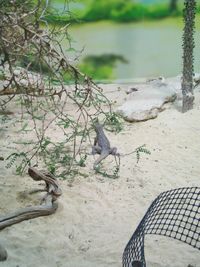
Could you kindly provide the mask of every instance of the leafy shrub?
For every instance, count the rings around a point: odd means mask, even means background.
[[[122,55],[108,54],[102,54],[104,55],[97,56],[93,56],[93,55],[85,57],[83,60],[84,61],[80,64],[79,65],[80,70],[92,78],[98,80],[107,79],[111,79],[115,78],[114,75],[114,70],[116,66],[117,62],[127,63],[126,59],[121,56]]]
[[[131,2],[130,0],[123,1],[125,0],[112,0],[108,1],[106,0],[102,0],[100,1],[95,1],[89,6],[88,10],[82,19],[85,21],[92,21],[104,19],[112,19],[112,12],[119,11],[125,7],[128,3],[132,3]]]
[[[113,20],[126,22],[133,21],[137,21],[143,18],[144,18],[144,16],[147,12],[147,8],[144,6],[140,4],[137,4],[129,3],[125,5],[124,4],[123,8],[119,9],[120,10],[113,9],[111,12],[111,16]]]
[[[94,0],[92,1],[86,2],[84,8],[75,12],[77,18],[83,21],[87,22],[103,20],[111,20],[123,22],[138,21],[142,19],[157,19],[164,18],[168,16],[176,16],[183,15],[180,6],[178,10],[171,12],[168,4],[162,4],[146,5],[139,3],[137,3],[131,0],[98,0],[98,1]],[[50,10],[49,14],[46,18],[48,22],[57,23],[65,23],[71,21],[76,21],[75,16],[71,13],[67,13],[67,11],[61,13],[61,12],[54,10]],[[200,12],[200,7],[198,7],[196,12]]]

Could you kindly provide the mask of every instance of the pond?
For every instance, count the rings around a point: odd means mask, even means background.
[[[183,23],[181,18],[168,18],[170,19],[132,23],[97,22],[71,26],[69,33],[74,41],[72,45],[77,50],[83,50],[80,56],[80,60],[87,56],[114,55],[121,56],[128,61],[127,63],[123,62],[118,62],[114,70],[115,79],[125,81],[130,81],[137,77],[153,77],[162,76],[166,77],[178,75],[182,70],[182,33]],[[195,63],[195,72],[200,72],[200,51],[199,47],[200,41],[200,28],[198,24],[195,35],[196,46],[194,51]]]

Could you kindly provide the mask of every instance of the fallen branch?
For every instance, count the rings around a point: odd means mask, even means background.
[[[62,194],[61,190],[58,185],[54,176],[48,173],[43,172],[39,171],[32,167],[30,167],[28,171],[29,175],[36,181],[41,181],[41,180],[45,181],[46,186],[45,191],[48,191],[47,192],[43,199],[43,203],[40,205],[38,205],[30,207],[23,208],[2,217],[0,217],[0,230],[1,230],[14,224],[27,220],[42,216],[45,216],[53,214],[56,210],[58,206],[57,202],[56,201],[58,197]]]

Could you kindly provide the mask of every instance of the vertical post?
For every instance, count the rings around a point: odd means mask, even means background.
[[[182,112],[185,112],[193,108],[194,97],[193,92],[193,57],[194,41],[194,37],[195,17],[196,1],[194,0],[185,0],[184,5],[184,23],[183,44],[183,65],[182,82],[182,86],[181,84],[182,89],[183,101],[182,108]]]

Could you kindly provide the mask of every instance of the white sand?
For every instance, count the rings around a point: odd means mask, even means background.
[[[200,186],[200,170],[199,166],[200,154],[200,93],[196,92],[195,106],[193,110],[182,115],[173,105],[168,109],[160,114],[156,119],[145,122],[133,124],[126,123],[123,131],[119,134],[107,133],[113,146],[117,146],[120,153],[126,153],[141,145],[146,144],[152,155],[143,155],[138,165],[134,156],[122,158],[121,163],[120,178],[115,180],[96,175],[92,169],[93,157],[88,157],[86,170],[89,174],[89,178],[77,177],[70,188],[67,181],[59,180],[63,193],[59,200],[59,208],[54,215],[23,222],[0,231],[0,243],[4,245],[8,252],[8,260],[0,265],[10,267],[120,267],[122,255],[125,246],[148,207],[157,195],[166,190],[187,186]],[[199,251],[179,241],[164,237],[148,236],[145,245],[146,260],[149,267],[186,267],[190,264],[196,267],[200,267],[200,255]],[[38,196],[23,197],[21,193],[38,185],[27,176],[22,177],[16,176],[13,170],[5,169],[5,163],[0,160],[0,211],[1,215],[36,202]],[[0,133],[2,152],[6,154],[6,142],[10,142],[13,137],[17,138],[16,128],[10,123],[9,129]],[[111,168],[114,164],[114,159],[110,157],[104,161],[104,167]]]

